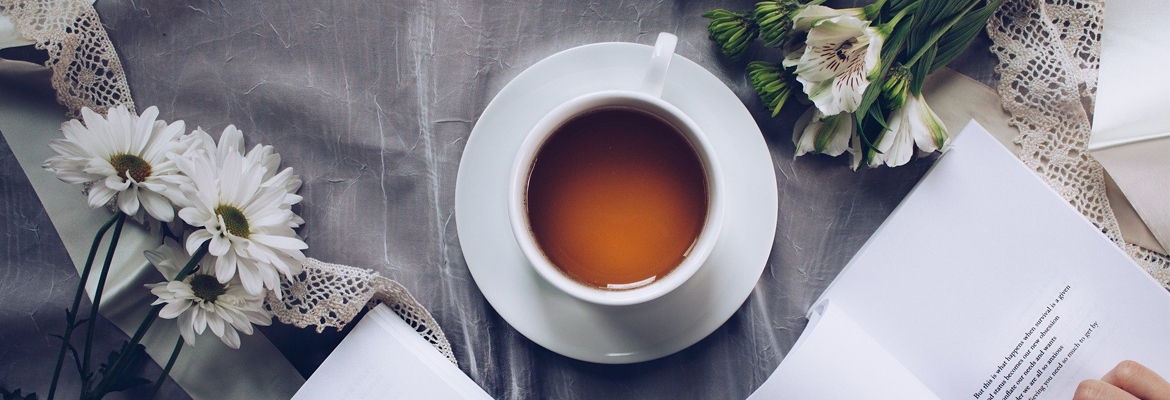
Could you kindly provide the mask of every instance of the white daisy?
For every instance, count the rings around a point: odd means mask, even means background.
[[[173,280],[190,259],[177,245],[165,244],[156,250],[145,252],[147,258],[169,282],[146,285],[157,298],[151,305],[167,304],[159,311],[159,317],[177,320],[181,336],[188,345],[193,345],[196,334],[201,334],[208,328],[228,346],[237,350],[240,345],[239,331],[249,336],[253,331],[252,324],[266,326],[271,324],[271,315],[264,310],[264,295],[251,294],[243,289],[237,278],[223,284],[210,274],[212,264],[206,256],[200,262],[197,270],[181,280]]]
[[[268,187],[284,187],[287,193],[282,202],[282,208],[290,209],[302,200],[302,196],[296,194],[303,182],[298,175],[294,174],[292,168],[286,168],[280,171],[281,156],[275,152],[273,146],[258,144],[245,154],[243,133],[233,125],[229,125],[224,129],[217,143],[208,133],[199,128],[192,132],[192,136],[199,139],[200,148],[208,154],[215,154],[212,158],[212,165],[217,168],[221,165],[229,152],[243,154],[247,158],[267,168],[261,186]],[[289,220],[291,228],[296,228],[304,223],[303,219],[294,213],[293,218]]]
[[[139,116],[131,114],[124,105],[109,109],[107,119],[87,108],[82,109],[84,124],[76,119],[63,123],[61,128],[66,138],[53,140],[48,144],[58,155],[47,159],[43,165],[45,169],[54,172],[59,179],[68,183],[91,183],[87,202],[92,209],[103,206],[117,196],[117,207],[125,213],[134,217],[142,207],[152,218],[170,222],[174,218],[173,197],[178,196],[177,185],[187,181],[167,155],[173,153],[186,153],[194,143],[184,135],[184,121],[176,121],[168,125],[163,121],[157,121],[158,109],[151,106]]]
[[[188,252],[193,253],[205,242],[209,242],[209,253],[216,256],[215,275],[222,284],[238,275],[243,286],[249,293],[260,294],[266,287],[280,297],[278,272],[290,279],[300,271],[304,256],[300,251],[308,247],[292,230],[300,221],[289,207],[288,182],[291,178],[291,169],[271,176],[263,163],[264,153],[260,151],[255,158],[245,156],[228,145],[223,152],[212,154],[202,150],[191,156],[174,158],[178,168],[192,180],[192,184],[181,184],[181,189],[186,198],[178,215],[188,224],[198,229],[187,238],[186,245]]]
[[[847,10],[838,11],[821,6],[809,6],[794,19],[794,30],[808,26],[808,32],[804,39],[803,50],[798,47],[783,61],[785,67],[796,67],[795,73],[806,94],[825,115],[856,111],[862,100],[863,94],[870,83],[869,76],[879,68],[881,47],[885,36],[880,30],[870,26],[870,21],[862,19],[855,12]]]
[[[841,114],[826,116],[815,107],[810,107],[802,116],[794,126],[793,137],[793,142],[796,146],[795,157],[811,152],[825,154],[831,156],[837,156],[848,150],[850,143],[850,139],[853,135],[855,123],[852,114]]]
[[[881,153],[872,153],[869,165],[873,167],[883,164],[892,167],[900,166],[908,162],[915,152],[915,144],[922,153],[930,153],[944,148],[949,137],[949,133],[938,117],[928,106],[921,94],[907,96],[903,106],[891,113],[888,126],[890,130],[883,132],[874,145]]]

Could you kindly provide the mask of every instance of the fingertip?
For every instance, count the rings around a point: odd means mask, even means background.
[[[1104,389],[1104,385],[1106,385],[1103,381],[1092,379],[1088,379],[1083,381],[1078,385],[1073,397],[1073,400],[1093,400],[1098,398]]]

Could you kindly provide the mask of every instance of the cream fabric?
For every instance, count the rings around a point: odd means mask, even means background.
[[[990,88],[970,78],[949,69],[944,68],[929,76],[923,88],[923,95],[932,109],[940,118],[951,134],[957,134],[972,118],[981,125],[1001,143],[1017,155],[1022,148],[1015,142],[1020,132],[1009,124],[1009,117],[1000,105],[999,96]]]
[[[1166,65],[1170,63],[1170,42],[1164,39],[1170,35],[1170,24],[1165,23],[1170,16],[1165,0],[1126,0],[1109,2],[1104,10],[1103,23],[1100,30],[1100,63],[1096,101],[1092,119],[1093,125],[1087,148],[1092,150],[1157,138],[1170,138],[1170,116],[1165,115],[1170,106],[1170,74],[1166,74]]]
[[[1165,65],[1170,62],[1170,42],[1154,39],[1166,37],[1170,32],[1170,25],[1164,23],[1170,13],[1162,0],[1128,0],[1112,2],[1105,8],[1101,33],[1101,58],[1092,130],[1088,145],[1091,153],[1102,165],[1110,178],[1107,189],[1111,205],[1122,204],[1131,205],[1136,212],[1132,214],[1113,207],[1122,226],[1122,234],[1130,242],[1165,254],[1170,242],[1170,191],[1170,117],[1165,114],[1170,108],[1170,74],[1165,74]],[[1147,225],[1150,230],[1125,230],[1127,222]]]
[[[0,49],[27,45],[35,43],[33,41],[22,36],[17,30],[11,18],[3,14],[0,14]]]
[[[1123,221],[1119,213],[1119,222],[1128,222],[1132,224],[1139,224],[1143,222],[1156,241],[1149,244],[1149,239],[1136,233],[1127,236],[1124,228],[1122,234],[1132,242],[1165,254],[1165,248],[1170,247],[1170,137],[1165,137],[1093,150],[1092,154],[1102,165],[1116,184],[1116,188],[1106,188],[1121,192],[1139,217],[1141,221]],[[1116,204],[1111,202],[1116,212]],[[1138,235],[1139,240],[1132,240]]]

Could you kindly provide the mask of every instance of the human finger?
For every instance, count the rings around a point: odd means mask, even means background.
[[[1138,398],[1119,388],[1108,383],[1098,380],[1086,380],[1079,383],[1072,400],[1139,400]]]
[[[1139,398],[1149,400],[1170,400],[1170,384],[1156,373],[1143,365],[1134,361],[1127,360],[1120,363],[1103,377],[1102,381],[1117,387]]]

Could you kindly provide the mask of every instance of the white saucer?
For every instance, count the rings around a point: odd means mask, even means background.
[[[476,283],[493,308],[519,332],[541,346],[568,357],[591,362],[616,364],[648,361],[678,352],[707,336],[727,320],[746,299],[759,279],[771,249],[777,224],[777,184],[768,148],[755,121],[736,95],[711,73],[683,56],[674,55],[661,97],[687,113],[709,137],[723,168],[727,194],[726,213],[721,234],[708,260],[691,279],[673,292],[647,303],[620,307],[591,304],[565,294],[541,278],[524,257],[512,234],[507,209],[509,173],[516,153],[527,133],[545,113],[563,102],[583,94],[601,90],[638,88],[650,59],[652,47],[633,43],[600,43],[573,48],[548,57],[525,70],[501,90],[484,111],[470,135],[461,160],[456,185],[456,222],[464,257]]]

